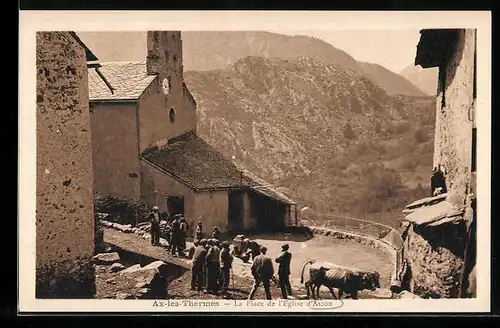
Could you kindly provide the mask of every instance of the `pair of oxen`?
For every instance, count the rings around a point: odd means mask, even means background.
[[[317,262],[313,260],[308,260],[303,266],[301,274],[301,283],[304,283],[304,272],[307,265],[310,265],[309,272],[309,279],[305,284],[308,299],[312,296],[316,300],[319,296],[319,290],[321,286],[326,286],[330,291],[333,297],[337,300],[334,289],[338,289],[338,299],[340,299],[344,293],[350,295],[352,299],[358,299],[358,292],[364,290],[374,291],[380,287],[380,274],[376,271],[364,271],[356,269],[343,267],[332,263],[324,262]]]

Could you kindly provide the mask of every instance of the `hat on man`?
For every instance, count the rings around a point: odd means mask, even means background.
[[[285,244],[281,246],[282,251],[285,251],[289,249],[289,245],[287,244]]]
[[[154,206],[153,205],[152,210],[159,210],[159,207],[158,206]]]
[[[267,247],[265,246],[261,246],[260,249],[261,252],[264,253],[267,251]]]
[[[205,246],[207,243],[207,239],[204,238],[200,240],[200,245]]]

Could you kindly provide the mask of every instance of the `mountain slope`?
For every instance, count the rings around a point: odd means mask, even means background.
[[[222,31],[218,32],[208,31],[186,31],[182,33],[183,47],[183,63],[185,71],[200,71],[216,69],[222,69],[242,58],[249,56],[254,56],[292,60],[301,57],[307,57],[365,74],[370,80],[381,87],[388,93],[393,95],[398,94],[421,96],[425,94],[413,85],[403,77],[390,71],[379,65],[364,63],[359,63],[347,53],[322,40],[307,36],[292,36],[260,31]],[[82,39],[96,54],[101,61],[127,61],[146,60],[146,32],[124,32],[120,33],[112,32],[82,32],[78,34]]]
[[[198,104],[198,133],[214,147],[229,157],[235,156],[237,162],[274,184],[280,186],[301,203],[309,205],[319,210],[353,214],[380,212],[400,206],[426,190],[418,187],[418,183],[427,184],[426,178],[432,156],[433,98],[392,97],[360,73],[337,66],[305,58],[286,60],[276,58],[244,57],[225,69],[200,72],[185,72],[185,79]]]
[[[249,56],[257,56],[270,58],[277,57],[283,59],[295,59],[301,57],[309,57],[321,61],[338,65],[346,69],[361,71],[355,59],[345,52],[332,46],[331,44],[309,36],[292,36],[260,31],[245,31],[195,32],[187,31],[182,33],[185,70],[203,70],[222,69],[242,58]]]
[[[389,94],[394,95],[399,94],[404,95],[421,96],[425,96],[426,94],[416,86],[409,81],[404,77],[389,70],[382,66],[381,65],[363,62],[357,63],[360,65],[364,72],[374,83],[378,85],[382,88]]]
[[[428,95],[435,96],[437,91],[437,84],[439,69],[437,68],[432,68],[424,69],[420,66],[410,65],[403,70],[402,70],[400,74],[417,86],[420,90],[424,91]]]

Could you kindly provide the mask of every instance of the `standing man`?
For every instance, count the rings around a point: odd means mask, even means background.
[[[179,243],[180,243],[181,252],[185,251],[186,245],[187,228],[188,229],[187,223],[184,217],[181,217],[180,220],[180,239]]]
[[[194,253],[192,261],[192,271],[191,290],[196,290],[201,291],[204,287],[204,276],[205,272],[204,268],[206,260],[207,251],[205,245],[206,247],[206,240],[202,239],[196,247]]]
[[[227,296],[227,290],[229,286],[230,277],[230,273],[232,266],[233,257],[230,253],[229,248],[229,244],[226,240],[222,244],[222,249],[220,253],[221,273],[221,283],[222,287],[221,292],[224,297]]]
[[[252,274],[254,278],[254,284],[247,300],[252,300],[257,289],[262,282],[265,290],[266,300],[272,300],[270,289],[270,281],[274,274],[274,269],[272,259],[266,256],[267,248],[263,245],[260,250],[260,254],[253,259],[253,263],[251,269]]]
[[[292,254],[288,252],[289,248],[288,244],[281,245],[282,253],[279,257],[275,259],[275,262],[279,264],[278,272],[279,282],[283,299],[287,299],[287,294],[292,295],[290,280],[289,275],[290,277],[290,265]]]
[[[179,249],[180,239],[180,223],[178,217],[174,217],[174,219],[172,223],[171,234],[171,244],[172,246],[171,250],[171,254],[175,256],[177,252],[179,256],[181,254],[181,250]]]
[[[148,216],[148,220],[150,220],[151,226],[150,225],[151,241],[151,245],[156,246],[160,245],[159,244],[159,237],[160,231],[159,222],[160,224],[159,210],[158,206],[153,206],[152,211]]]
[[[197,227],[196,232],[195,239],[201,240],[203,237],[203,232],[202,221],[199,221]]]
[[[214,239],[209,239],[208,242],[209,248],[207,254],[206,260],[207,274],[207,280],[206,289],[208,293],[217,294],[218,288],[218,281],[220,266],[220,250],[215,243]]]

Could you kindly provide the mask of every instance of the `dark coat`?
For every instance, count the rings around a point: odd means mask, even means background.
[[[202,268],[205,264],[207,253],[207,252],[206,248],[200,245],[196,246],[193,257],[192,262],[193,267],[198,268]]]
[[[221,268],[226,269],[230,269],[232,266],[233,256],[230,254],[229,249],[223,248],[222,249],[220,253]]]
[[[219,263],[220,261],[220,251],[219,247],[215,246],[211,246],[208,251],[207,256],[206,262],[209,263]]]
[[[291,252],[285,251],[274,261],[279,264],[278,273],[280,275],[290,275],[290,264],[292,256]]]
[[[267,280],[271,279],[274,273],[274,269],[272,261],[269,257],[263,254],[260,254],[254,258],[253,263],[251,269],[252,274],[256,279],[261,280]]]

